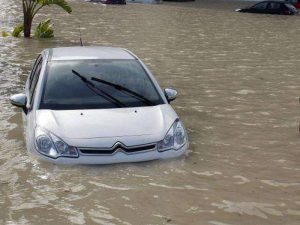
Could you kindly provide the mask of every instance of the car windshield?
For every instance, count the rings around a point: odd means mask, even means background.
[[[138,107],[156,105],[164,103],[157,90],[148,75],[137,60],[72,60],[68,61],[53,61],[48,63],[47,76],[39,109],[65,110],[84,109],[100,109],[126,107]]]
[[[289,9],[293,11],[297,10],[296,9],[293,5],[289,4],[285,4],[285,6]]]

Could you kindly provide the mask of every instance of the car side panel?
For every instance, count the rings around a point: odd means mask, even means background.
[[[268,13],[268,7],[269,3],[265,2],[260,2],[247,9],[247,12],[252,13],[259,13],[264,14]],[[264,8],[259,8],[258,6],[263,4],[266,4]]]
[[[43,79],[47,62],[47,56],[46,52],[41,53],[42,59],[42,66],[41,70],[39,74],[39,78],[36,84],[33,103],[25,116],[26,124],[25,132],[27,149],[31,151],[35,149],[34,146],[35,135],[36,119],[36,111],[38,103],[40,100],[40,95],[41,83]],[[29,79],[31,78],[28,78],[25,88],[26,95],[29,96]]]

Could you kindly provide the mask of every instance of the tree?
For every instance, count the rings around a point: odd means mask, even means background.
[[[69,4],[64,0],[22,0],[23,11],[24,19],[24,37],[29,38],[31,34],[31,29],[33,20],[35,16],[38,12],[41,9],[45,6],[47,6],[56,5],[60,7],[68,13],[70,13],[73,11],[72,10]]]

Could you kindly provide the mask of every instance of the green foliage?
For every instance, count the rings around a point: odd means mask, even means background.
[[[72,11],[71,7],[70,6],[67,2],[66,0],[22,0],[23,11],[24,17],[24,36],[28,38],[30,37],[32,22],[35,16],[39,11],[41,9],[46,6],[56,5],[60,7],[65,11],[68,13],[71,13]]]
[[[51,21],[50,19],[46,19],[45,21],[40,22],[35,31],[35,37],[40,38],[50,38],[54,37],[54,31],[52,26]]]
[[[41,6],[46,6],[55,5],[59,6],[63,9],[68,13],[71,13],[72,11],[72,10],[69,4],[64,0],[37,0]]]
[[[1,33],[2,37],[8,37],[9,35],[9,33],[5,31],[2,31]]]
[[[23,24],[20,24],[16,26],[13,31],[12,34],[13,37],[19,37],[21,32],[23,32],[24,28]]]

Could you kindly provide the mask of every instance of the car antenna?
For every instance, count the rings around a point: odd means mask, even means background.
[[[80,45],[83,46],[82,38],[81,33],[81,27],[79,23],[79,27],[80,41]]]

